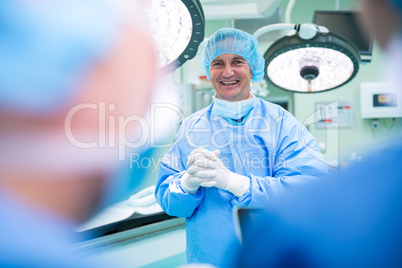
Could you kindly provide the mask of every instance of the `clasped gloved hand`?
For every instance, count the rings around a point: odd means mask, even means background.
[[[188,158],[192,160],[187,162],[190,167],[188,169],[181,179],[181,185],[184,191],[188,193],[194,194],[200,186],[207,187],[212,187],[216,185],[216,182],[212,178],[216,177],[216,173],[213,167],[209,165],[205,160],[208,156],[211,161],[217,155],[210,151],[206,150],[202,148],[199,148],[192,151]],[[201,151],[200,154],[199,149],[205,150],[206,152]]]
[[[191,181],[197,190],[199,186],[208,187],[212,187],[214,186],[226,190],[239,197],[243,195],[249,187],[250,183],[249,178],[235,173],[228,170],[221,160],[219,158],[220,151],[216,150],[212,152],[203,148],[199,148],[192,151],[188,158],[188,162],[187,163],[190,167],[187,172],[189,177],[192,173],[194,177],[187,179]]]

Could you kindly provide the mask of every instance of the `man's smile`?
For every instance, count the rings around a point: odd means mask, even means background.
[[[220,83],[226,86],[229,85],[234,85],[238,83],[240,81],[238,80],[232,80],[230,81],[220,81]]]

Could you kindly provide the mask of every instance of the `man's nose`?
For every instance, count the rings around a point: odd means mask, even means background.
[[[226,64],[222,74],[225,78],[228,78],[232,76],[234,72],[233,71],[232,66],[230,64]]]

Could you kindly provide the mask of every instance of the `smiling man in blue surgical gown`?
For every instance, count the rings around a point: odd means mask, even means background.
[[[268,204],[272,196],[277,195],[298,184],[307,182],[327,173],[327,168],[314,138],[296,118],[279,106],[265,101],[252,95],[250,91],[250,81],[260,81],[263,77],[264,60],[259,51],[257,41],[250,34],[234,29],[220,29],[208,39],[202,55],[202,65],[216,92],[213,103],[184,120],[176,138],[175,144],[166,154],[161,163],[155,195],[159,204],[168,214],[186,218],[187,260],[192,263],[209,263],[218,267],[224,266],[223,255],[228,245],[236,239],[232,212],[234,206],[250,206],[263,207]]]

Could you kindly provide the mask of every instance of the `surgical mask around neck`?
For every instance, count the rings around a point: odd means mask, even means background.
[[[250,98],[245,100],[234,102],[230,102],[220,99],[219,99],[214,96],[213,100],[214,104],[212,108],[212,114],[213,114],[227,118],[238,120],[244,117],[245,116],[253,109],[255,100],[256,100],[255,96],[251,94],[253,96]]]

